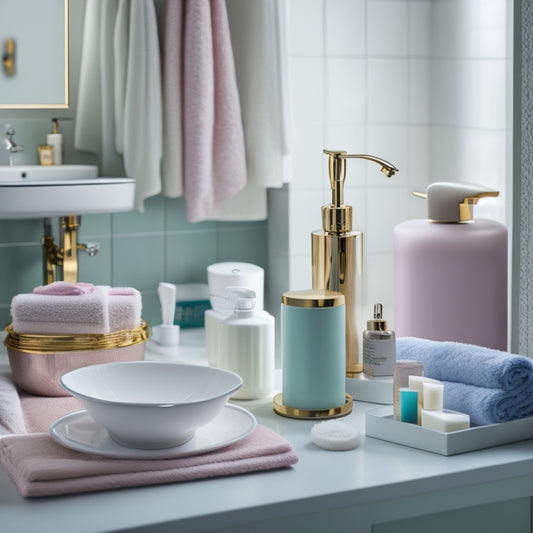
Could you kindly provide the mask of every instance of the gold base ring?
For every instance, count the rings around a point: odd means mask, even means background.
[[[278,393],[274,398],[273,403],[273,409],[276,414],[286,417],[300,419],[305,419],[309,420],[314,419],[323,419],[336,418],[348,415],[352,411],[353,405],[353,400],[351,395],[346,392],[344,405],[335,408],[318,410],[312,409],[293,408],[287,406],[282,403],[282,393]]]

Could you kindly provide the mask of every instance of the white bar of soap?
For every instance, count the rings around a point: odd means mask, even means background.
[[[437,383],[423,382],[423,408],[430,410],[443,410],[443,395],[444,385],[441,383]]]
[[[422,427],[442,432],[449,432],[467,429],[470,427],[470,418],[468,414],[456,412],[436,411],[434,410],[422,409],[421,414]]]

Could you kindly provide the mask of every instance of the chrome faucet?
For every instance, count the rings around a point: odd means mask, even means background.
[[[13,164],[13,153],[20,152],[24,150],[24,145],[17,144],[14,139],[15,132],[14,128],[7,124],[6,128],[5,145],[6,149],[10,154],[9,165],[12,166]]]

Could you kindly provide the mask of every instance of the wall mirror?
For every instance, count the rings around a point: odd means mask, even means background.
[[[69,57],[68,0],[15,0],[0,0],[0,48],[2,56],[2,63],[0,69],[0,109],[69,108]]]

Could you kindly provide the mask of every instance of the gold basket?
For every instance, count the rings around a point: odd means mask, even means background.
[[[6,346],[13,378],[16,384],[29,393],[47,396],[67,396],[68,394],[60,385],[60,377],[70,371],[87,365],[119,361],[136,361],[144,359],[146,341],[152,336],[148,322],[142,320],[140,327],[125,330],[121,330],[105,334],[74,334],[64,335],[17,334],[11,325],[6,327],[7,336],[4,342]]]

